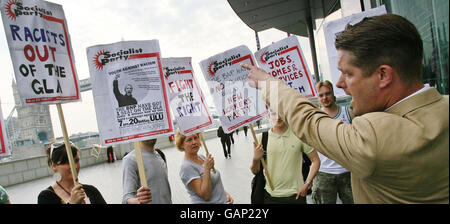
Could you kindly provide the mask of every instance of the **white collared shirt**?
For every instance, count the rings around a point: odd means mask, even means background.
[[[429,84],[424,84],[424,87],[408,96],[392,105],[384,111],[387,111],[396,105],[400,103],[413,96],[423,92],[431,88]]]

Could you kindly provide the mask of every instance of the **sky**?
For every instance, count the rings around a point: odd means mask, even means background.
[[[162,57],[191,57],[195,76],[201,85],[206,85],[199,65],[200,61],[209,57],[240,45],[246,45],[253,53],[257,51],[255,33],[236,14],[226,0],[155,0],[151,1],[143,0],[49,0],[63,6],[75,58],[75,64],[79,80],[90,78],[86,48],[96,45],[114,43],[123,40],[159,40]],[[82,102],[67,103],[62,105],[67,128],[69,135],[86,132],[98,132],[97,123],[92,91],[86,91],[81,94]],[[5,120],[14,106],[14,101],[11,84],[14,77],[12,63],[2,21],[0,25],[0,93],[1,108]],[[258,32],[261,48],[287,37],[287,33],[274,29]],[[298,37],[302,50],[306,57],[309,70],[313,72],[311,53],[308,38]],[[53,128],[55,137],[61,137],[62,133],[56,106],[50,105]],[[212,100],[208,93],[204,91],[208,104],[212,107]]]

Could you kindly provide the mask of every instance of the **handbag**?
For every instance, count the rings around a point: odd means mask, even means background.
[[[265,181],[264,170],[262,164],[260,164],[260,170],[253,178],[251,184],[252,189],[251,196],[251,204],[264,204],[264,199],[266,180]],[[262,144],[264,152],[263,156],[266,160],[267,146],[268,136],[268,132],[266,131],[267,132],[263,132],[262,139]]]

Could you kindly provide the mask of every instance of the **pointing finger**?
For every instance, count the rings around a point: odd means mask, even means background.
[[[242,62],[241,67],[248,69],[249,70],[250,70],[254,68],[254,66],[249,64],[243,63]]]

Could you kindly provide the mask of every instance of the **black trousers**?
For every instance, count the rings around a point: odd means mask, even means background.
[[[296,194],[293,195],[288,197],[273,197],[266,191],[265,190],[264,199],[264,204],[306,204],[306,197],[301,197],[300,195],[299,199],[296,199]]]
[[[231,143],[230,138],[226,137],[228,138],[221,138],[221,141],[224,153],[225,158],[228,158],[226,157],[231,156]]]
[[[115,161],[114,156],[113,149],[112,147],[108,147],[107,150],[108,163],[109,162],[113,162]]]

